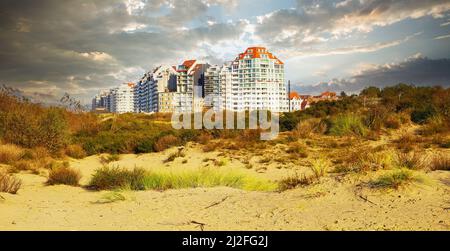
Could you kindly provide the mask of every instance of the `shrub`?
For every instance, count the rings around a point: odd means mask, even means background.
[[[69,145],[66,149],[66,155],[68,155],[70,157],[77,159],[81,159],[86,157],[86,153],[83,148],[79,145]]]
[[[89,184],[89,187],[98,190],[128,189],[137,190],[144,190],[143,179],[145,175],[145,171],[140,168],[135,168],[132,170],[128,170],[123,168],[117,167],[109,167],[105,166],[101,168],[96,170]]]
[[[22,158],[24,154],[24,150],[23,150],[19,147],[15,145],[9,144],[5,144],[7,145],[0,145],[0,163],[11,164],[17,161]]]
[[[437,154],[439,155],[435,155],[432,159],[430,167],[431,170],[441,170],[450,171],[450,157],[449,155],[441,154]]]
[[[58,167],[60,168],[55,168],[49,171],[49,177],[46,184],[50,185],[63,184],[73,186],[78,186],[79,182],[81,178],[81,173],[77,170],[73,169],[69,167]]]
[[[21,180],[13,176],[6,173],[0,172],[0,192],[4,192],[14,194],[18,193],[17,192],[20,188],[22,183]]]
[[[159,152],[174,146],[178,145],[180,142],[178,138],[172,135],[165,135],[167,136],[163,136],[157,140],[154,146],[155,151]]]
[[[155,150],[154,148],[155,142],[154,138],[145,138],[140,141],[136,147],[135,152],[138,153],[147,153],[154,152]]]
[[[333,119],[331,121],[331,126],[329,130],[329,134],[337,136],[354,135],[359,136],[363,136],[367,133],[367,129],[362,122],[361,117],[354,114],[342,114],[344,115],[339,115]]]
[[[414,180],[413,174],[410,170],[406,169],[399,169],[391,171],[390,171],[369,182],[369,185],[374,188],[394,188],[396,189],[405,184]]]

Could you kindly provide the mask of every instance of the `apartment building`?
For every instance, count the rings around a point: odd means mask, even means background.
[[[275,112],[288,112],[288,104],[286,88],[284,81],[284,63],[263,47],[251,47],[239,54],[237,58],[232,62],[231,73],[231,104],[225,105],[234,111],[257,110],[269,110]]]
[[[218,110],[244,111],[249,110],[270,110],[274,112],[285,112],[289,111],[288,99],[284,79],[284,64],[275,56],[264,47],[250,47],[238,55],[234,60],[221,65],[212,65],[196,60],[187,60],[177,66],[160,66],[147,73],[138,81],[129,94],[123,89],[116,88],[110,91],[112,95],[108,95],[104,101],[107,110],[113,112],[119,111],[150,112],[197,112],[207,108],[213,107]],[[126,95],[133,95],[134,99],[131,107]],[[297,109],[299,100],[295,100],[293,109]],[[120,105],[121,109],[116,108]]]
[[[177,88],[175,96],[175,100],[176,102],[175,107],[176,111],[181,112],[197,112],[203,109],[204,86],[205,78],[205,73],[209,65],[203,62],[196,60],[187,60],[177,67]]]
[[[134,90],[135,92],[135,112],[173,112],[174,104],[167,102],[167,98],[171,96],[173,101],[175,97],[174,93],[177,87],[177,73],[173,66],[162,65],[145,74],[136,85]]]
[[[123,113],[134,112],[134,89],[135,83],[124,83],[115,88],[111,89],[108,95],[107,101],[107,105],[108,111],[115,113]]]

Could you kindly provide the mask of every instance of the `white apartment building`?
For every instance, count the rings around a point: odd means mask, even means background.
[[[111,90],[109,95],[103,100],[108,111],[121,113],[126,112],[197,112],[212,106],[220,110],[224,109],[238,112],[249,110],[269,110],[275,112],[289,112],[289,106],[284,77],[284,63],[263,47],[250,47],[238,55],[234,60],[223,65],[212,65],[196,60],[187,60],[177,66],[159,66],[144,75],[133,88],[128,84]],[[291,110],[297,110],[300,100],[294,100],[291,104]],[[211,94],[213,98],[208,100]],[[130,96],[135,98],[130,100]]]
[[[250,47],[244,52],[239,54],[237,58],[232,63],[231,104],[226,104],[234,111],[257,110],[269,110],[275,112],[288,112],[288,107],[286,87],[284,81],[284,64],[275,56],[263,47]]]
[[[108,110],[113,113],[123,113],[134,112],[134,83],[124,83],[117,87],[110,90],[109,97],[109,105]]]

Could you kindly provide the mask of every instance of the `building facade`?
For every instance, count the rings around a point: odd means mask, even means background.
[[[169,96],[175,97],[173,93],[176,91],[177,73],[172,66],[158,66],[150,72],[146,73],[136,85],[135,88],[135,112],[143,112],[147,113],[154,112],[162,112],[163,109],[165,113],[166,112],[174,112],[169,108],[173,106],[172,103],[170,106],[166,105],[166,101],[162,102],[160,99],[165,99]],[[162,104],[165,107],[161,107]]]
[[[303,100],[297,92],[291,92],[289,96],[289,103],[290,107],[289,111],[295,111],[302,110],[302,104]]]
[[[205,73],[209,66],[209,65],[203,62],[196,60],[187,60],[177,67],[177,88],[175,96],[175,110],[178,112],[198,112],[204,108],[202,107],[204,95]]]
[[[239,55],[232,63],[231,81],[231,104],[225,105],[234,111],[257,110],[269,110],[275,112],[288,112],[287,94],[284,79],[284,64],[275,56],[263,47],[251,47]]]
[[[133,83],[124,83],[115,88],[111,89],[109,96],[109,104],[109,111],[113,113],[120,113],[118,114],[125,113],[134,112],[134,88],[135,84]]]
[[[250,47],[238,55],[234,60],[221,65],[212,65],[196,60],[187,60],[177,66],[160,66],[145,74],[134,86],[131,91],[125,87],[112,89],[103,102],[108,111],[121,113],[130,111],[139,112],[199,112],[206,108],[214,107],[219,110],[227,110],[239,112],[249,110],[269,110],[275,112],[286,112],[290,110],[284,79],[284,63],[264,47]],[[292,110],[298,109],[301,99],[294,101],[291,106]],[[98,97],[95,97],[95,104],[97,104]],[[132,95],[133,102],[128,101]]]

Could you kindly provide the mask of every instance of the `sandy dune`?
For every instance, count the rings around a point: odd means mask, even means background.
[[[0,192],[0,230],[201,230],[202,223],[204,230],[398,230],[450,230],[450,172],[436,171],[425,174],[428,181],[424,184],[413,184],[396,191],[379,191],[357,186],[361,181],[367,178],[356,174],[344,176],[331,175],[323,179],[321,183],[280,193],[276,192],[252,192],[223,187],[170,190],[162,192],[154,191],[121,191],[126,200],[105,203],[102,199],[108,191],[96,192],[87,190],[81,187],[72,187],[63,185],[45,186],[46,177],[22,173],[16,175],[23,180],[23,185],[17,196]],[[123,155],[121,160],[112,164],[130,168],[137,166],[148,168],[191,168],[207,164],[203,159],[217,157],[218,152],[206,153],[194,147],[188,149],[186,158],[189,162],[181,164],[182,158],[168,164],[162,162],[173,148],[163,153],[139,155]],[[86,184],[94,170],[101,166],[98,155],[81,160],[71,160],[71,166],[80,170],[83,174],[82,184]],[[268,177],[279,177],[293,170],[270,167],[263,173],[258,173],[253,170],[246,171]],[[236,160],[231,160],[225,168],[239,168],[245,165]]]

